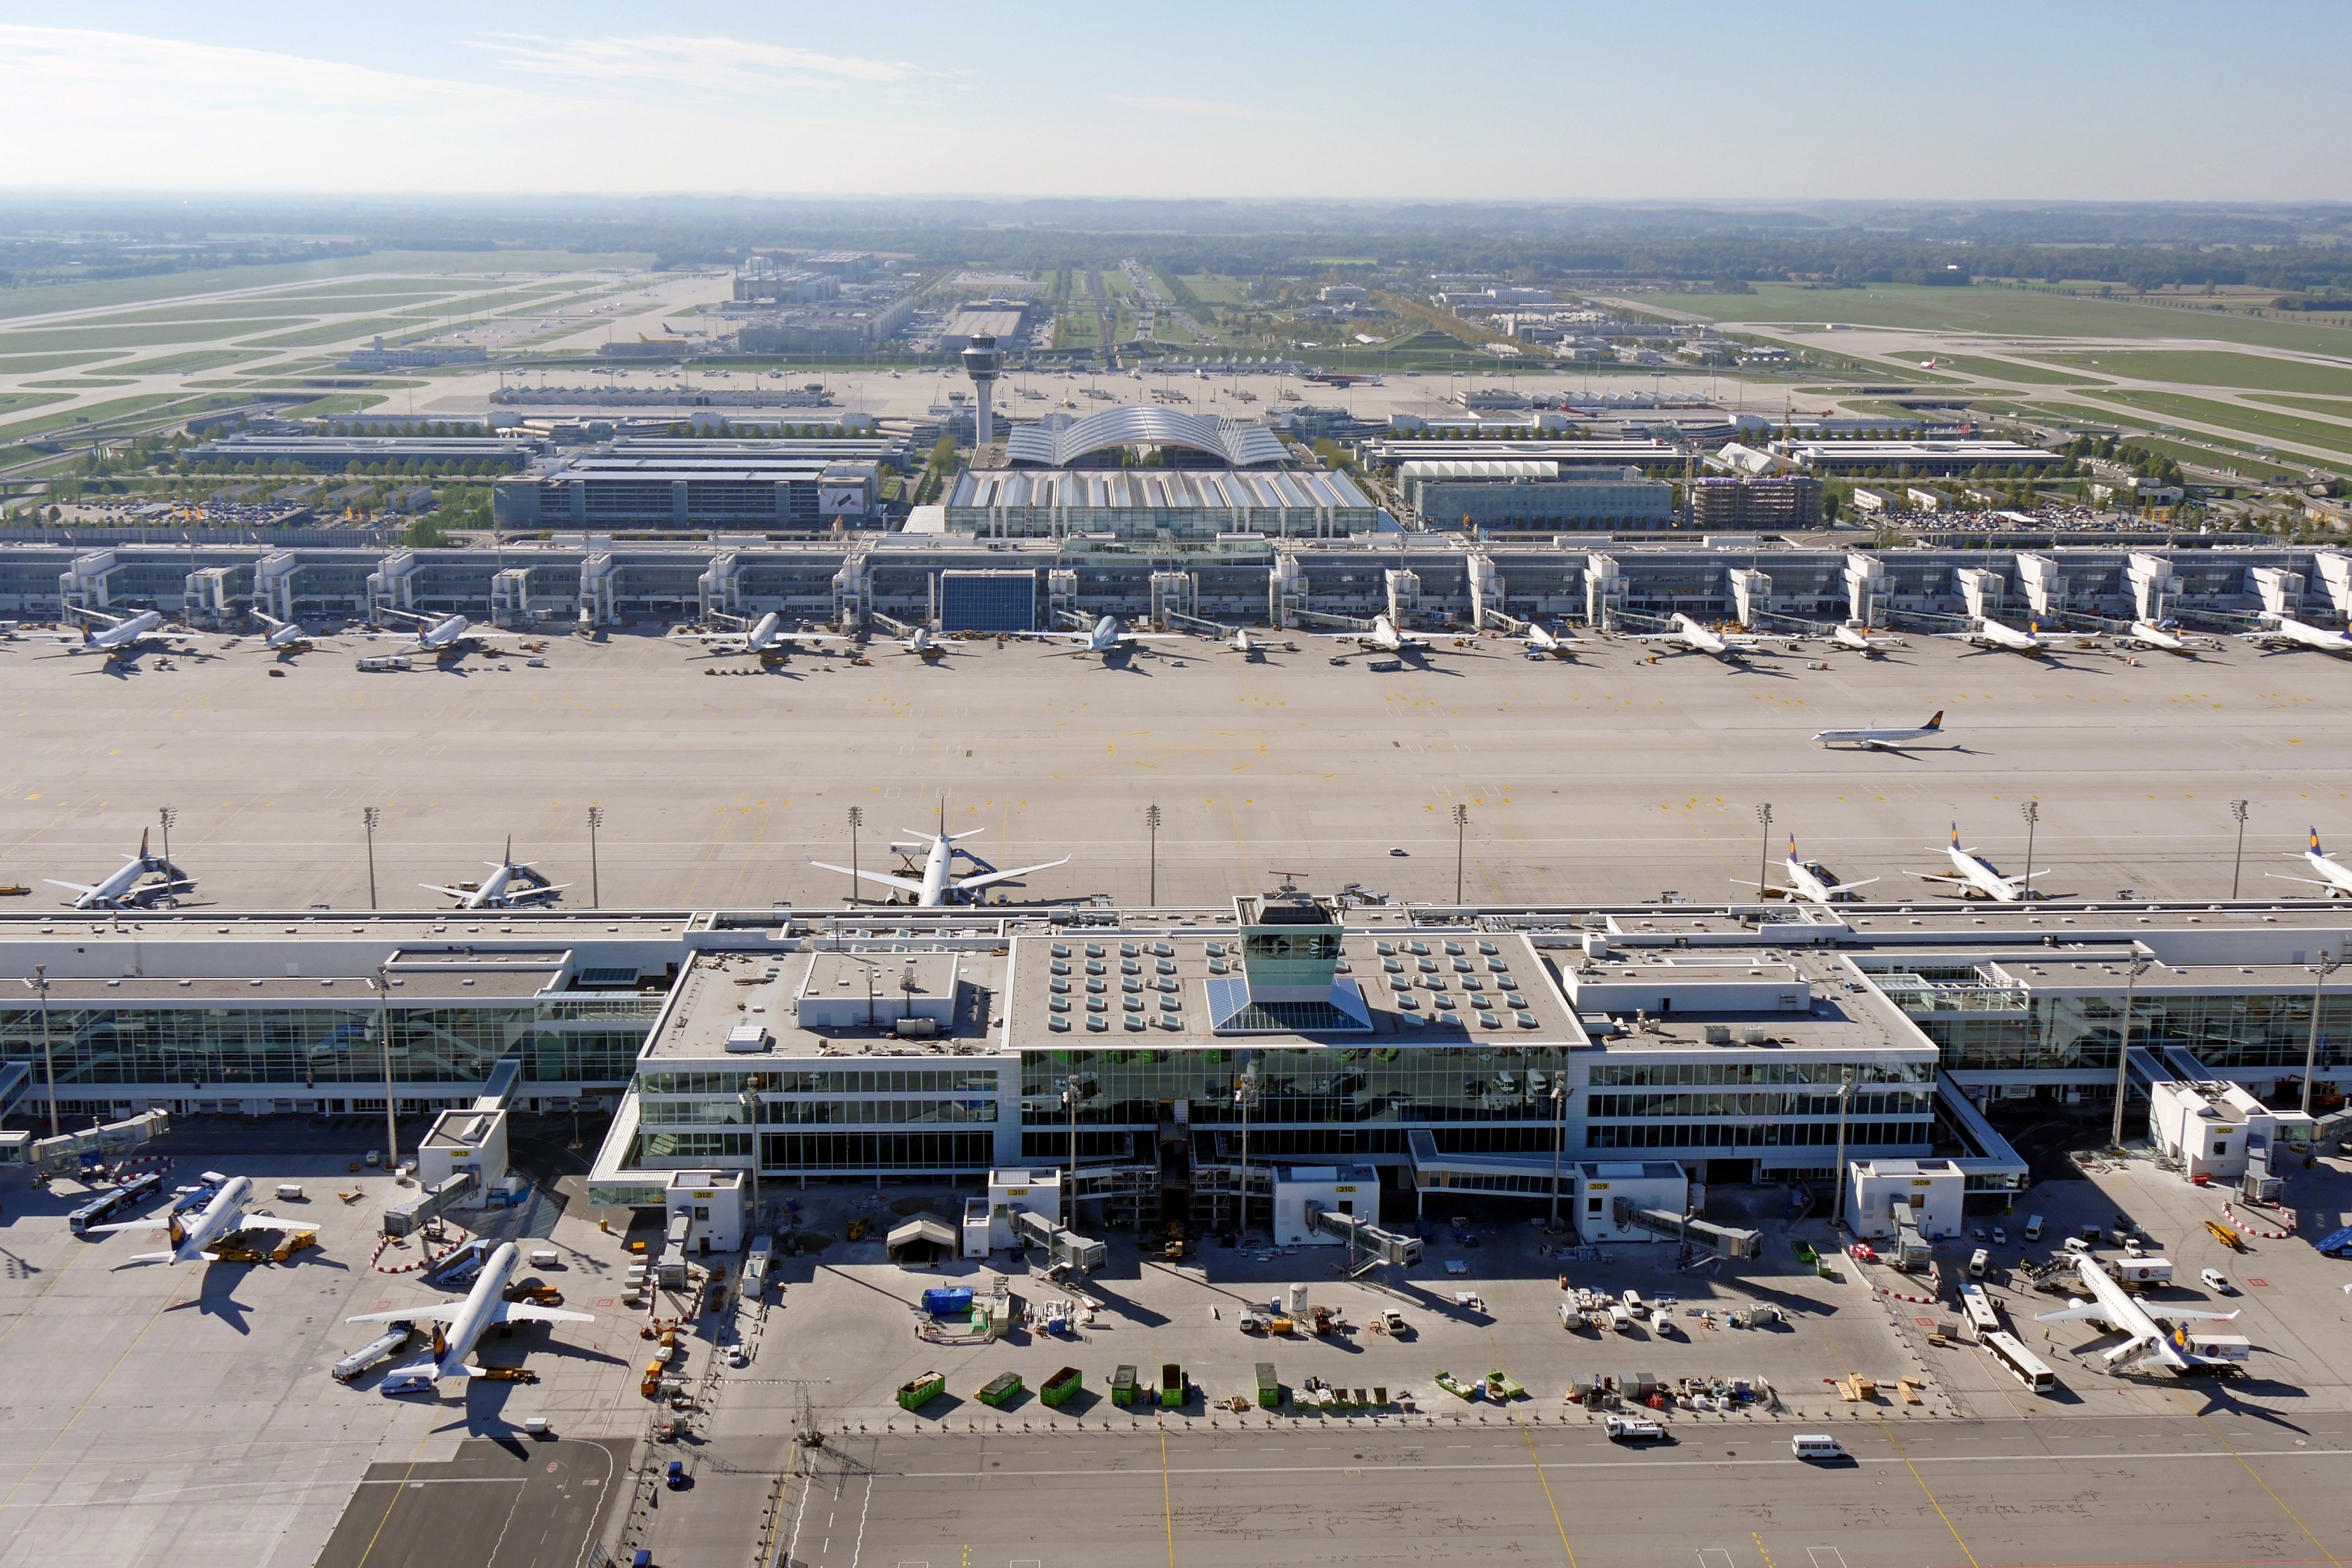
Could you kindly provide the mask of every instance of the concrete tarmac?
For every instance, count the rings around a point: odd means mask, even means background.
[[[546,1442],[513,1436],[503,1440],[469,1440],[446,1463],[375,1464],[360,1482],[341,1520],[317,1560],[318,1568],[373,1568],[376,1565],[432,1563],[438,1568],[572,1568],[589,1560],[602,1520],[627,1482],[625,1468],[631,1445],[626,1441]]]

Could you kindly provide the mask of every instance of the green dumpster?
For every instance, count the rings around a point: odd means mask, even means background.
[[[946,1379],[942,1373],[932,1371],[924,1373],[899,1387],[897,1393],[897,1401],[901,1407],[910,1411],[918,1409],[945,1392]]]
[[[1111,1385],[1111,1397],[1114,1406],[1131,1407],[1136,1402],[1138,1381],[1137,1368],[1129,1363],[1117,1366]]]
[[[1275,1363],[1255,1363],[1257,1402],[1262,1408],[1276,1409],[1282,1405],[1282,1391],[1276,1374]]]
[[[1162,1407],[1172,1408],[1181,1407],[1186,1402],[1187,1384],[1184,1372],[1181,1363],[1163,1363],[1160,1377],[1159,1402]]]
[[[982,1403],[992,1407],[1001,1407],[1023,1391],[1024,1384],[1019,1374],[1008,1372],[998,1375],[984,1385],[979,1393],[978,1397]]]
[[[1059,1407],[1075,1395],[1084,1384],[1081,1370],[1074,1367],[1066,1367],[1056,1372],[1040,1389],[1040,1399],[1048,1407]]]

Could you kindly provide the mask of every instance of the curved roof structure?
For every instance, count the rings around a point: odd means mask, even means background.
[[[1053,427],[1051,420],[1016,428],[1007,439],[1007,460],[1061,468],[1091,453],[1135,446],[1177,446],[1206,453],[1236,468],[1286,461],[1288,455],[1275,434],[1264,426],[1154,405],[1119,405]]]

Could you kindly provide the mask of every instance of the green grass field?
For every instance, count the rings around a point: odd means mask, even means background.
[[[1713,320],[1796,324],[1837,322],[1884,327],[2061,337],[2194,338],[2352,355],[2352,330],[2129,302],[2056,296],[1985,286],[1960,288],[1874,285],[1864,289],[1810,289],[1789,284],[1765,283],[1749,295],[1677,294],[1659,297],[1659,306]],[[1801,341],[1825,354],[1837,353],[1834,336],[1808,334]]]
[[[107,364],[102,368],[106,374],[166,374],[219,369],[264,356],[263,351],[205,348],[136,362]]]
[[[1237,304],[1244,300],[1244,283],[1240,279],[1229,275],[1202,274],[1186,276],[1181,279],[1196,297],[1206,304]]]
[[[115,356],[116,351],[76,353],[25,354],[0,357],[0,376],[38,374],[106,361]]]
[[[29,389],[59,389],[72,391],[134,384],[133,379],[89,376],[84,378],[37,380],[25,382],[23,385]]]
[[[140,349],[170,343],[219,341],[233,334],[215,324],[188,324],[115,327],[85,326],[0,333],[0,351]],[[242,324],[236,331],[299,325],[306,317],[278,317]]]
[[[2263,456],[2254,448],[2271,444],[2252,436],[2238,438],[2199,432],[2192,437],[2160,435],[2155,426],[2171,422],[2154,411],[2124,406],[2103,408],[2053,402],[2027,406],[2023,411],[2029,417],[2066,420],[2075,424],[2125,431],[2134,439],[2181,460],[2208,466],[2234,465],[2249,476],[2265,476],[2291,468],[2317,468],[2336,472],[2352,472],[2352,461],[2340,462],[2298,454]]]
[[[333,289],[337,279],[353,279],[349,287],[362,292],[383,289],[387,282],[440,285],[426,275],[436,273],[463,273],[478,283],[488,273],[583,271],[608,268],[643,268],[654,259],[650,253],[571,254],[563,252],[503,251],[496,252],[387,252],[321,261],[243,268],[221,268],[149,278],[52,285],[0,290],[0,320],[296,283],[318,285],[314,292]],[[523,281],[511,278],[495,280],[502,287],[518,287]]]
[[[2022,384],[2100,384],[2102,379],[2095,375],[2068,374],[2031,364],[1996,359],[1945,354],[1934,355],[1937,371],[1951,371],[1970,378]]]
[[[254,349],[320,346],[385,334],[390,335],[414,329],[421,323],[412,319],[396,317],[379,317],[325,323],[268,336],[238,339],[237,347]]]
[[[2334,421],[2250,410],[2242,406],[2175,394],[2125,391],[2106,395],[2116,401],[2243,433],[2259,442],[2265,437],[2298,442],[2352,453],[2352,422]],[[2352,420],[2352,407],[2337,411]]]
[[[2322,393],[2352,395],[2352,369],[2221,351],[2085,351],[2036,355],[2039,360],[2063,367],[2079,366],[2132,378],[2169,382],[2188,386],[2225,386],[2282,392]]]
[[[2275,406],[2305,409],[2315,412],[2352,417],[2352,398],[2306,397],[2284,395],[2265,395],[2249,393],[2248,400]]]
[[[112,400],[28,419],[0,424],[0,438],[20,438],[81,423],[97,423],[183,402],[194,405],[203,400],[184,394],[142,395]],[[41,399],[46,403],[66,401],[64,395],[51,395]]]

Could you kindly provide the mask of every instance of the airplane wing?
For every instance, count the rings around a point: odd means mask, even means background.
[[[959,879],[953,884],[958,890],[972,890],[1000,882],[1017,879],[1031,873],[1066,864],[1071,858],[1066,857],[1055,861],[1013,869],[998,870]]]
[[[285,1232],[314,1232],[320,1228],[316,1223],[283,1219],[272,1216],[246,1214],[239,1221],[236,1228],[246,1230],[272,1230]]]
[[[923,890],[923,883],[919,879],[879,871],[859,868],[854,871],[849,868],[820,862],[810,862],[816,868],[851,875],[863,879],[875,881],[903,890],[919,893]]]
[[[91,1233],[107,1233],[138,1231],[161,1231],[168,1228],[172,1216],[165,1215],[152,1218],[87,1226],[86,1230]]]
[[[2105,1321],[2109,1316],[2109,1310],[2095,1302],[2091,1302],[2056,1311],[2036,1314],[2036,1321],[2049,1322],[2097,1321]]]
[[[499,1305],[497,1316],[500,1321],[590,1322],[595,1321],[593,1314],[518,1302],[504,1302]]]
[[[454,887],[427,884],[418,884],[422,888],[462,900],[473,898],[477,890],[467,889]]]
[[[1949,883],[1965,883],[1968,879],[1953,873],[1938,872],[1930,873],[1906,869],[1903,873],[1926,881]]]
[[[43,879],[47,884],[59,887],[84,895],[95,894],[99,889],[94,887],[79,885],[51,879]]]
[[[2161,1305],[2151,1310],[2151,1315],[2173,1320],[2232,1321],[2240,1316],[2240,1310],[2222,1312],[2179,1309]]]
[[[1833,894],[1844,892],[1870,885],[1882,879],[1878,878],[1874,878],[1833,885],[1827,890]]]
[[[2312,879],[2307,879],[2275,873],[2265,874],[2273,879],[2283,879],[2322,888],[2335,888],[2336,884]],[[72,885],[59,882],[52,884],[67,888]]]
[[[505,896],[510,903],[533,899],[551,896],[574,884],[550,884],[541,886],[520,889],[509,891]]]
[[[344,1321],[348,1323],[412,1321],[422,1320],[453,1322],[462,1314],[466,1302],[460,1301],[427,1303],[400,1310],[376,1312],[350,1317]]]

